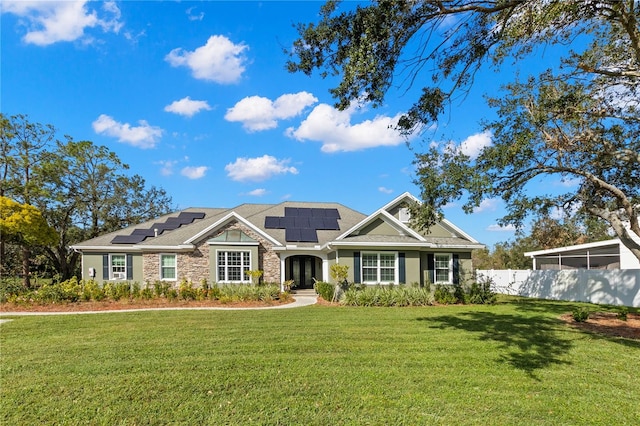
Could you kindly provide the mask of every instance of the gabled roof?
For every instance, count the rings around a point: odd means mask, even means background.
[[[427,233],[422,233],[410,227],[408,223],[403,222],[390,213],[402,206],[421,201],[406,191],[388,203],[339,236],[331,245],[338,246],[365,246],[398,247],[447,248],[480,248],[484,246],[450,222],[443,219],[438,225],[449,232],[447,236],[431,235]],[[362,231],[378,221],[381,221],[395,231],[383,235],[379,234],[368,234]]]
[[[150,251],[165,250],[170,251],[193,250],[197,244],[204,240],[211,244],[231,242],[228,238],[243,238],[239,236],[216,238],[220,231],[230,223],[239,223],[270,243],[277,248],[319,249],[349,245],[392,247],[396,246],[430,248],[473,248],[482,247],[479,243],[446,220],[438,225],[445,229],[440,235],[418,232],[392,214],[401,205],[418,200],[410,194],[404,193],[369,216],[363,214],[338,203],[288,201],[277,204],[242,204],[233,208],[189,208],[73,245],[72,249],[84,251]],[[309,238],[291,239],[301,229]],[[291,229],[286,226],[294,223],[290,215],[299,215]],[[325,213],[333,218],[325,220],[317,217]],[[367,227],[374,228],[380,225],[376,232],[365,232]],[[246,238],[235,242],[250,244]]]

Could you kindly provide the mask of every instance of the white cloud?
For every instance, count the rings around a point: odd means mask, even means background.
[[[206,172],[209,168],[205,166],[199,166],[195,167],[191,166],[186,166],[180,171],[181,175],[193,180],[202,178],[205,176]]]
[[[476,159],[484,148],[492,144],[492,133],[489,131],[485,131],[485,132],[474,134],[468,137],[460,144],[459,149],[462,153],[468,156],[472,159]]]
[[[238,44],[234,44],[225,36],[217,35],[210,37],[205,45],[197,48],[193,51],[187,51],[181,48],[173,49],[164,59],[175,67],[182,66],[186,66],[191,69],[194,78],[210,81],[222,84],[229,84],[237,82],[241,77],[245,69],[245,65],[246,59],[243,53],[249,47],[242,43]]]
[[[317,105],[297,129],[289,128],[286,133],[290,137],[302,141],[309,140],[322,142],[322,152],[355,151],[382,146],[398,146],[406,141],[395,128],[402,114],[398,114],[394,117],[378,116],[371,120],[366,120],[357,124],[351,124],[351,118],[357,108],[353,106],[341,112],[328,104]]]
[[[235,181],[263,181],[268,179],[275,175],[289,173],[294,174],[298,174],[298,170],[294,167],[288,167],[289,160],[279,160],[272,156],[264,155],[265,156],[254,158],[237,158],[235,162],[226,165],[225,168],[230,178]]]
[[[292,94],[285,94],[281,96],[274,101],[264,97],[254,96],[246,97],[236,103],[233,107],[228,109],[224,117],[227,121],[236,122],[242,122],[245,129],[249,131],[258,131],[270,129],[277,127],[277,120],[290,118],[298,115],[307,107],[317,102],[319,100],[310,93],[304,91]]]
[[[165,106],[164,111],[170,112],[185,116],[190,117],[203,110],[210,110],[212,109],[206,101],[192,100],[188,96],[184,98],[173,102],[169,105]]]
[[[498,207],[500,200],[499,198],[494,198],[490,199],[485,199],[481,201],[480,205],[473,210],[474,213],[477,213],[489,211],[495,211]]]
[[[160,171],[161,175],[165,176],[169,176],[173,175],[173,168],[178,162],[179,161],[171,160],[161,160],[156,162],[153,164],[158,164],[161,166]]]
[[[515,232],[517,228],[513,225],[511,225],[501,226],[497,224],[491,224],[493,225],[489,225],[486,229],[487,231],[496,232]]]
[[[46,46],[58,42],[64,41],[68,42],[83,39],[87,42],[91,41],[90,37],[85,35],[85,29],[99,27],[105,32],[111,32],[118,33],[123,24],[119,21],[121,14],[119,9],[115,2],[111,1],[102,3],[102,12],[100,17],[98,10],[94,8],[90,9],[87,6],[88,0],[70,1],[42,1],[2,0],[2,13],[11,13],[23,18],[22,22],[27,27],[27,31],[23,38],[24,42],[41,46]]]
[[[110,116],[102,114],[91,124],[96,133],[118,138],[118,141],[126,143],[143,149],[155,147],[158,140],[163,135],[163,130],[158,127],[149,125],[145,120],[139,120],[139,126],[132,127],[129,123],[121,123],[117,122]]]
[[[203,11],[198,14],[194,14],[194,9],[196,9],[195,5],[194,7],[187,8],[186,13],[190,21],[202,21],[205,15]]]
[[[252,196],[256,196],[258,197],[263,196],[267,193],[266,189],[262,188],[258,188],[248,192],[248,195]]]
[[[383,186],[382,186],[378,188],[378,191],[387,194],[389,194],[393,193],[393,190],[385,187]]]

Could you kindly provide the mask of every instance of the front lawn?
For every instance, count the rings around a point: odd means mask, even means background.
[[[369,424],[379,425],[456,424],[557,425],[640,424],[638,373],[640,364],[640,341],[594,335],[567,326],[558,317],[572,310],[572,303],[514,299],[491,306],[460,306],[409,308],[363,308],[315,306],[288,310],[254,311],[164,311],[59,316],[19,317],[0,325],[0,424],[31,424],[279,424],[322,425]]]

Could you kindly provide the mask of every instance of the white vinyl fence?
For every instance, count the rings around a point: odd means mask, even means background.
[[[492,283],[492,290],[498,293],[513,295],[521,295],[520,290],[524,283],[532,272],[531,270],[515,270],[509,269],[507,270],[476,270],[476,279],[479,281],[490,280]]]
[[[492,289],[498,293],[545,299],[589,302],[599,304],[607,304],[640,307],[640,269],[592,270],[577,269],[569,270],[476,270],[477,280],[490,279],[493,283]]]

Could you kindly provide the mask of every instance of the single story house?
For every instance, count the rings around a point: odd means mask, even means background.
[[[523,255],[533,258],[533,270],[559,270],[582,269],[640,269],[640,262],[633,254],[618,238],[609,240],[583,244],[561,247],[551,249],[527,252]]]
[[[70,247],[82,254],[82,277],[94,279],[101,283],[116,281],[154,282],[158,280],[176,282],[185,279],[197,284],[205,280],[210,283],[244,283],[252,281],[247,271],[262,270],[264,282],[283,283],[287,280],[294,280],[298,288],[312,288],[314,281],[330,281],[330,267],[334,264],[348,265],[349,282],[370,284],[407,283],[439,283],[452,284],[472,275],[471,251],[484,246],[447,220],[442,221],[424,233],[410,227],[409,203],[419,200],[405,192],[370,215],[366,215],[338,203],[288,201],[277,204],[243,204],[233,208],[190,208],[76,244]]]

